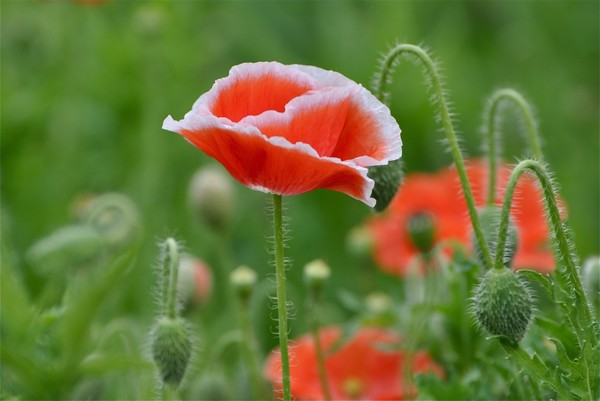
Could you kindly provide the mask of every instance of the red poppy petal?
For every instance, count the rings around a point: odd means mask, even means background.
[[[366,176],[367,170],[352,163],[333,158],[321,157],[308,145],[301,143],[292,144],[283,137],[266,138],[255,126],[229,125],[217,118],[192,115],[179,122],[174,121],[169,115],[162,125],[164,129],[180,133],[191,143],[221,163],[236,180],[253,189],[284,195],[294,195],[321,188],[342,192],[363,202],[372,207],[376,201],[370,197],[374,182]]]
[[[199,98],[193,109],[204,108],[217,117],[224,117],[234,122],[238,121],[247,116],[258,115],[267,110],[283,111],[286,105],[290,100],[303,94],[315,87],[315,81],[310,76],[295,69],[289,68],[277,62],[263,62],[259,63],[245,63],[232,67],[227,77],[217,80],[209,92]]]

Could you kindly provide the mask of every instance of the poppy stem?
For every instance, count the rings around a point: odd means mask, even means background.
[[[325,363],[325,359],[322,345],[319,333],[320,329],[319,311],[320,309],[320,299],[319,294],[313,292],[313,294],[309,297],[308,314],[310,321],[311,334],[315,345],[315,349],[318,373],[324,397],[326,401],[331,401],[332,399]]]
[[[278,313],[278,331],[280,347],[282,375],[283,401],[291,401],[290,388],[290,375],[288,345],[287,306],[285,279],[284,242],[283,233],[283,217],[282,196],[277,194],[273,194],[273,214],[274,236],[276,279],[276,289]]]
[[[384,89],[391,80],[390,76],[402,55],[422,64],[425,70],[426,81],[433,91],[432,103],[438,107],[440,120],[442,124],[459,177],[467,205],[475,236],[480,247],[484,264],[488,267],[492,267],[492,260],[490,250],[482,230],[473,195],[466,171],[465,165],[453,124],[449,104],[446,98],[446,93],[443,87],[441,75],[436,64],[425,49],[417,45],[405,44],[399,44],[392,49],[383,60],[380,73],[376,83],[375,96],[382,100],[389,97]]]
[[[265,395],[263,392],[264,387],[260,372],[260,366],[257,357],[256,342],[251,329],[250,320],[250,315],[249,300],[242,300],[240,303],[240,327],[242,335],[241,344],[246,361],[247,366],[250,377],[249,380],[249,384],[253,400],[261,400]]]
[[[543,160],[543,156],[540,137],[531,106],[523,96],[516,90],[509,88],[504,88],[495,91],[488,100],[486,110],[484,114],[484,122],[485,132],[487,139],[487,148],[489,168],[489,182],[487,204],[492,206],[495,202],[495,195],[497,182],[497,143],[499,130],[499,126],[501,122],[500,114],[501,110],[501,104],[508,102],[514,103],[519,111],[524,123],[530,151],[534,158],[539,160]]]
[[[179,252],[177,242],[172,238],[168,238],[164,244],[167,255],[163,269],[162,297],[163,309],[163,315],[173,319],[176,317],[177,297],[177,285],[179,266]]]

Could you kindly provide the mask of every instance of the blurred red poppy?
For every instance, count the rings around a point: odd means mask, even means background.
[[[400,129],[387,107],[360,85],[338,73],[304,65],[285,65],[275,62],[244,63],[232,68],[228,77],[217,80],[211,90],[200,97],[182,121],[175,121],[169,115],[164,121],[163,128],[180,134],[198,148],[221,163],[235,179],[252,189],[284,195],[298,194],[319,188],[324,188],[342,192],[373,206],[376,201],[370,197],[374,183],[367,175],[366,167],[385,164],[401,156]]]
[[[432,218],[434,233],[434,244],[441,246],[447,254],[451,252],[449,247],[441,245],[447,241],[455,241],[470,249],[471,226],[466,205],[455,168],[451,167],[434,174],[409,174],[393,200],[386,214],[370,218],[367,224],[374,238],[374,253],[376,261],[381,268],[393,274],[404,275],[419,252],[411,239],[407,229],[408,221],[415,216],[425,214]],[[528,176],[523,176],[516,188],[511,214],[518,233],[518,247],[513,262],[514,269],[529,268],[548,273],[554,269],[553,255],[549,243],[549,229],[545,217],[541,194],[534,179]],[[487,164],[481,160],[472,160],[467,163],[467,171],[477,206],[484,206],[486,197],[488,169]],[[510,171],[506,166],[501,166],[498,173],[497,205],[501,205]]]
[[[338,347],[337,341],[341,338],[342,332],[337,326],[321,329],[320,336],[325,353],[325,363],[330,390],[333,400],[398,400],[415,396],[414,386],[405,386],[401,383],[404,354],[396,348],[400,339],[391,332],[382,329],[366,328],[361,329],[348,341]],[[290,350],[291,364],[291,395],[298,400],[320,400],[324,399],[318,373],[314,343],[310,334],[295,340]],[[413,373],[432,373],[443,377],[443,371],[425,352],[419,351],[413,355]],[[280,354],[275,350],[268,358],[265,367],[265,375],[273,384],[275,391],[279,394],[281,390]],[[384,350],[387,346],[391,350]]]

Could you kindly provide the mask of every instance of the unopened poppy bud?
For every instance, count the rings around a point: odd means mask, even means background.
[[[82,214],[82,220],[88,225],[94,228],[104,239],[110,245],[116,247],[122,247],[127,245],[137,238],[140,232],[140,221],[139,212],[136,206],[131,199],[122,194],[116,193],[108,193],[94,198]]]
[[[320,292],[326,282],[330,276],[331,272],[329,266],[323,261],[318,259],[309,263],[304,266],[304,278],[306,283],[309,288],[316,293]]]
[[[191,209],[195,216],[201,221],[205,223],[212,229],[220,231],[228,226],[233,215],[235,194],[231,179],[220,169],[214,166],[209,166],[200,169],[195,173],[190,183],[188,194],[188,201]]]
[[[374,292],[368,295],[365,300],[366,306],[368,312],[374,315],[380,315],[385,313],[391,310],[392,306],[392,301],[390,297],[386,294],[378,291],[379,292]]]
[[[408,219],[406,228],[409,234],[412,243],[421,253],[426,254],[433,248],[434,243],[435,229],[434,225],[435,223],[434,219],[430,214],[421,212],[414,214]]]
[[[354,227],[356,228],[351,229],[346,238],[346,245],[349,251],[355,256],[366,256],[370,255],[374,245],[374,240],[373,236],[370,231],[366,226]]]
[[[241,265],[234,269],[230,274],[230,282],[234,289],[236,293],[243,300],[247,300],[251,296],[253,288],[257,280],[257,276],[255,271],[249,267],[245,265]]]
[[[50,235],[36,242],[27,252],[27,258],[30,264],[39,270],[47,272],[54,270],[71,268],[86,264],[98,256],[102,251],[105,244],[102,238],[95,230],[90,227],[82,225],[73,225],[64,227],[54,232]]]
[[[584,288],[596,310],[597,313],[600,313],[600,257],[596,256],[587,259],[584,264],[582,271],[582,279]]]
[[[402,162],[401,158],[390,162],[386,165],[380,166],[376,166],[369,168],[368,175],[375,183],[372,193],[372,197],[376,200],[375,211],[380,212],[385,210],[397,192],[403,177]]]
[[[490,249],[490,255],[493,261],[495,258],[501,214],[501,209],[495,206],[487,206],[479,211],[479,216],[482,230],[486,241]],[[514,223],[510,217],[504,252],[503,262],[506,266],[510,266],[517,249],[518,243],[518,235]],[[481,263],[483,263],[483,256],[478,242],[473,233],[472,237],[472,241],[474,248]]]
[[[212,273],[210,268],[202,261],[188,254],[183,254],[180,259],[180,263],[177,286],[179,300],[184,304],[195,302],[201,305],[209,299],[212,289]]]
[[[486,272],[482,280],[475,291],[473,306],[473,312],[479,325],[492,335],[501,335],[515,343],[519,342],[526,333],[533,313],[532,298],[529,290],[525,283],[519,278],[515,272],[507,268],[493,268]]]
[[[161,317],[154,326],[151,334],[152,342],[151,346],[152,356],[159,370],[160,376],[163,382],[174,387],[179,386],[186,372],[192,353],[193,346],[192,345],[191,334],[186,322],[180,317],[173,318],[165,317]]]

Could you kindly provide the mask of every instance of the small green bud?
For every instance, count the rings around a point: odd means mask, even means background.
[[[192,343],[190,331],[185,321],[179,317],[173,319],[166,317],[160,317],[154,327],[151,334],[152,342],[151,346],[153,359],[158,367],[160,375],[164,383],[175,387],[179,386],[184,376],[192,354]]]
[[[495,258],[501,214],[501,209],[495,206],[489,206],[482,208],[479,212],[479,216],[482,230],[486,241],[490,249],[490,255],[493,261]],[[518,234],[514,224],[510,217],[503,260],[504,265],[510,266],[518,246]],[[483,256],[477,240],[473,233],[471,240],[480,262],[483,263]]]
[[[331,274],[329,266],[323,261],[318,259],[308,263],[304,267],[304,278],[306,283],[309,288],[316,293],[320,292],[324,286]]]
[[[376,200],[375,211],[380,212],[386,209],[396,194],[403,178],[402,162],[401,158],[390,162],[386,165],[380,166],[376,166],[369,168],[368,175],[375,183],[372,193],[372,197]]]
[[[533,313],[532,298],[528,288],[515,272],[508,268],[494,268],[487,271],[474,293],[473,313],[479,325],[492,335],[501,335],[516,343],[520,341],[525,335]]]
[[[392,300],[388,294],[378,291],[368,294],[365,300],[367,311],[371,314],[376,315],[380,315],[386,313],[392,309]]]
[[[367,227],[363,225],[363,226],[352,228],[348,234],[346,238],[346,246],[348,250],[353,255],[359,257],[366,256],[370,255],[374,245],[374,241],[373,236],[370,231]]]
[[[140,221],[139,212],[136,206],[131,199],[122,194],[116,193],[108,193],[94,198],[83,212],[81,217],[84,223],[95,229],[104,239],[106,243],[117,248],[129,245],[134,240],[137,238],[140,232]]]
[[[99,234],[92,228],[82,225],[73,225],[61,228],[50,235],[36,242],[27,252],[27,258],[30,263],[39,270],[45,272],[76,267],[86,264],[98,256],[102,251],[105,245],[103,240]]]
[[[213,230],[221,231],[228,226],[233,216],[235,196],[233,184],[229,176],[225,174],[222,170],[214,166],[208,166],[200,169],[195,173],[191,180],[188,191],[188,202],[191,210],[197,218],[205,223]]]
[[[587,259],[584,264],[582,271],[582,279],[584,288],[592,304],[596,308],[596,312],[600,314],[600,257],[596,256]]]
[[[257,280],[257,276],[255,271],[249,267],[245,265],[241,265],[234,269],[230,274],[230,282],[233,287],[235,292],[242,300],[246,300],[250,298],[254,286]]]
[[[413,215],[408,219],[406,227],[410,237],[410,239],[414,246],[423,254],[429,253],[433,247],[435,234],[435,219],[428,213],[421,212]]]

